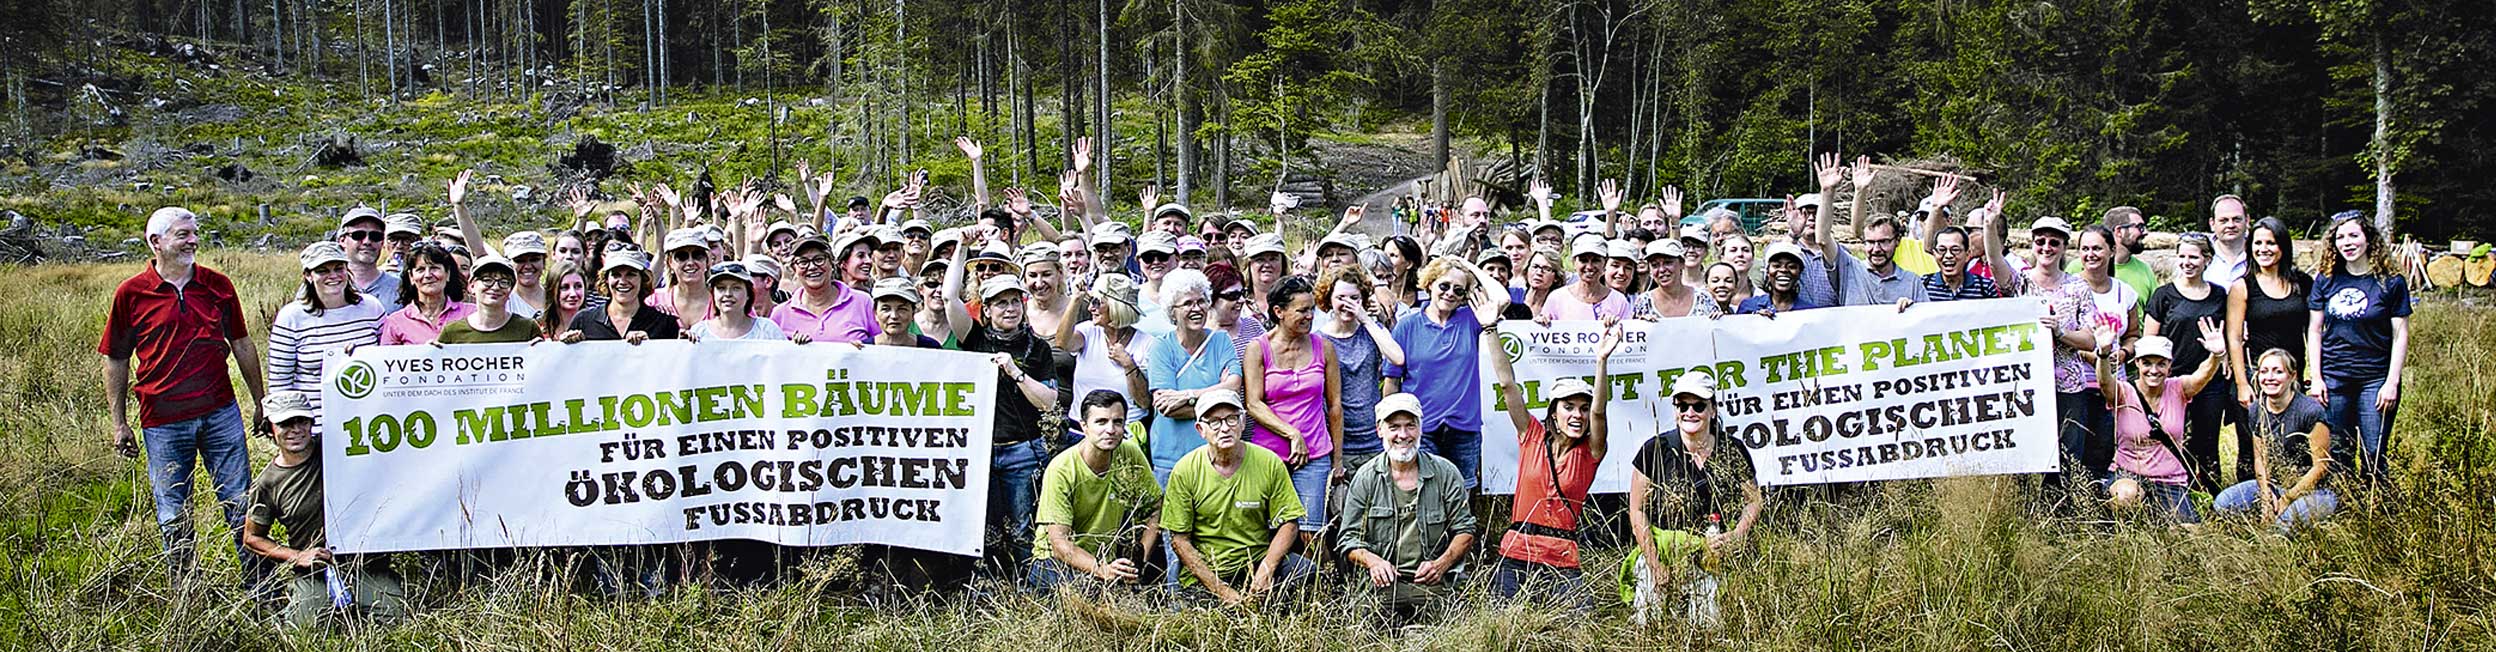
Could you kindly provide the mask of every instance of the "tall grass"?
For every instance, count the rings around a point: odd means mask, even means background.
[[[856,571],[835,556],[766,589],[679,589],[656,599],[615,599],[577,592],[533,566],[465,590],[411,576],[417,617],[404,625],[286,632],[270,624],[269,609],[245,598],[232,554],[204,543],[225,536],[208,501],[201,501],[202,572],[176,581],[161,569],[144,475],[109,450],[95,342],[107,293],[134,265],[0,268],[0,431],[8,435],[0,450],[0,648],[216,650],[282,648],[561,649],[825,649],[1200,650],[1397,648],[1441,650],[1546,649],[2187,650],[2496,649],[2496,550],[2496,451],[2491,310],[2438,303],[2420,310],[2394,461],[2401,491],[2353,501],[2344,514],[2287,538],[2252,523],[2221,519],[2191,533],[2097,512],[2070,519],[2035,519],[2014,482],[1996,477],[1891,484],[1853,510],[1773,511],[1749,552],[1735,559],[1725,588],[1723,628],[1698,633],[1675,621],[1637,628],[1616,605],[1580,614],[1493,603],[1476,577],[1467,594],[1421,627],[1391,628],[1359,593],[1328,583],[1311,599],[1237,610],[1168,606],[1143,596],[1029,598],[995,585],[957,594],[869,600]],[[291,258],[215,252],[204,261],[235,276],[251,313],[268,313],[294,286]],[[1607,596],[1621,550],[1590,553],[1591,585]]]

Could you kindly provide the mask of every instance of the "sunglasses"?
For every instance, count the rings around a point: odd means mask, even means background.
[[[1214,294],[1215,299],[1223,301],[1241,301],[1245,296],[1245,291],[1240,289],[1231,289]]]
[[[682,249],[670,252],[670,259],[681,261],[701,259],[707,257],[707,252]]]
[[[1157,263],[1169,260],[1172,256],[1166,253],[1154,252],[1140,255],[1139,258],[1142,262],[1151,263]]]
[[[382,231],[366,230],[350,230],[341,233],[339,237],[360,242],[379,242],[388,238]]]
[[[1698,412],[1706,410],[1710,406],[1710,402],[1703,400],[1693,401],[1675,400],[1674,404],[1677,410],[1681,412]]]

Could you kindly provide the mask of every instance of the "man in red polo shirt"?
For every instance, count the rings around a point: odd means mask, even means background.
[[[158,521],[169,563],[177,572],[190,566],[192,532],[187,517],[195,458],[205,462],[249,578],[265,577],[255,556],[240,552],[244,496],[251,482],[245,429],[224,359],[232,354],[253,398],[255,425],[265,387],[258,354],[250,339],[235,289],[228,277],[193,262],[199,243],[197,216],[184,208],[168,207],[156,210],[147,222],[146,239],[153,253],[151,264],[116,289],[98,351],[104,357],[115,448],[124,456],[138,457],[140,450],[128,420],[128,393],[136,391]],[[132,357],[137,357],[137,383],[132,385]]]

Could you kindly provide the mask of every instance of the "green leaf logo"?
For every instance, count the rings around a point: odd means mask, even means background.
[[[1500,332],[1498,336],[1501,349],[1511,364],[1521,361],[1524,350],[1524,343],[1512,333]]]
[[[361,399],[369,396],[377,383],[377,374],[367,362],[356,361],[339,371],[335,379],[335,387],[342,396],[351,399]]]

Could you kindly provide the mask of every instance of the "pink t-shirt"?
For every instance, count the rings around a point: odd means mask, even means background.
[[[866,294],[846,284],[837,284],[834,289],[835,301],[819,315],[803,307],[804,297],[798,297],[777,306],[770,314],[770,318],[791,340],[802,334],[816,342],[838,342],[867,343],[882,332],[874,319],[873,302]]]
[[[1547,296],[1538,317],[1549,321],[1582,320],[1625,319],[1630,315],[1630,302],[1625,294],[1605,287],[1606,296],[1598,302],[1590,304],[1578,299],[1574,285],[1557,289]]]
[[[451,302],[438,321],[428,321],[422,315],[417,304],[412,303],[382,318],[379,330],[379,345],[428,344],[438,339],[443,324],[466,317],[475,310],[475,305],[462,302]]]
[[[2189,479],[2185,467],[2167,447],[2152,436],[2152,424],[2142,406],[2142,397],[2129,382],[2120,384],[2121,398],[2115,413],[2115,420],[2118,449],[2113,464],[2116,468],[2160,484],[2185,485]],[[2180,444],[2185,437],[2186,397],[2180,380],[2170,379],[2165,384],[2157,411],[2158,421],[2157,428],[2168,440]]]
[[[687,315],[678,310],[674,303],[672,291],[663,288],[644,297],[644,305],[659,312],[677,317],[680,330],[690,330],[694,325],[718,317],[718,311],[716,303],[706,303],[698,315]]]

